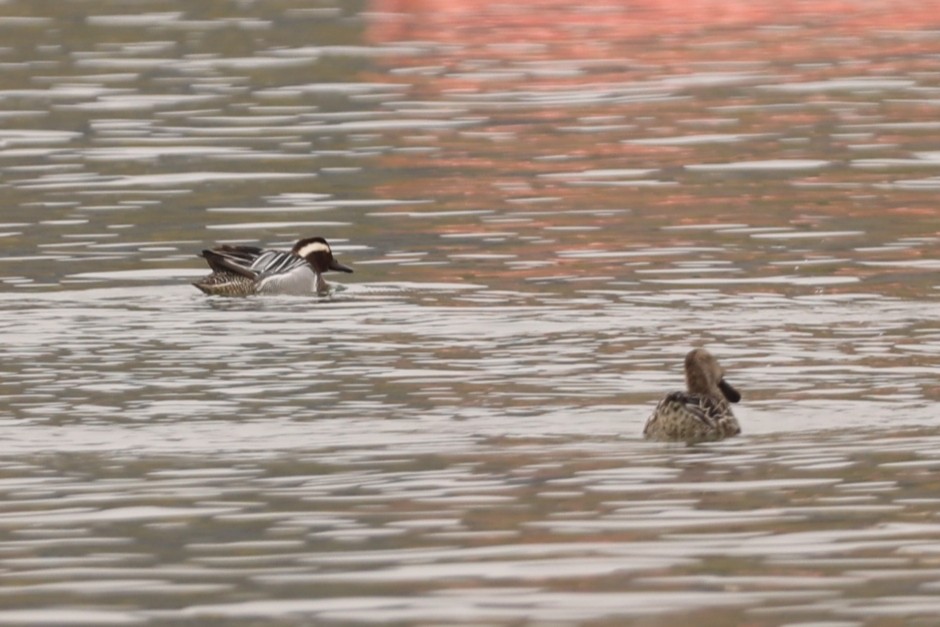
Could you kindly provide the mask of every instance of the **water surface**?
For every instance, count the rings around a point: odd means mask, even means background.
[[[580,7],[550,0],[528,5],[447,2],[276,3],[78,2],[43,5],[15,0],[0,4],[0,190],[0,328],[4,373],[0,387],[0,624],[535,624],[864,625],[931,624],[940,610],[940,531],[936,474],[940,466],[936,192],[940,184],[940,37],[931,3],[756,3],[639,4]],[[329,298],[208,299],[187,284],[205,272],[197,251],[220,240],[282,247],[311,234],[327,237],[341,260],[355,269]],[[694,447],[646,443],[639,433],[658,397],[682,385],[682,355],[696,344],[710,347],[743,395],[740,439]]]

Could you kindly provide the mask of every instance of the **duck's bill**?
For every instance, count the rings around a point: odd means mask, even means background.
[[[351,273],[353,272],[353,269],[340,263],[334,259],[333,259],[328,267],[330,270]]]
[[[741,394],[732,386],[723,379],[720,379],[718,386],[719,388],[727,400],[732,403],[738,403],[741,399]]]

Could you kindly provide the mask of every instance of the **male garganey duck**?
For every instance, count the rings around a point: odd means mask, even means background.
[[[338,262],[333,256],[331,248],[323,237],[313,237],[299,240],[289,252],[249,246],[223,245],[202,251],[201,256],[206,260],[213,273],[193,283],[195,287],[209,295],[243,296],[259,294],[303,295],[328,293],[330,286],[321,275],[328,271],[354,272],[350,268]]]

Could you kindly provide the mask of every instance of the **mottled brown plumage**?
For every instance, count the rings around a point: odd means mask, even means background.
[[[643,433],[645,438],[657,440],[695,442],[721,439],[739,434],[740,427],[728,403],[737,403],[742,396],[724,380],[724,371],[718,362],[707,350],[700,348],[689,352],[685,359],[685,372],[688,391],[669,393],[658,405],[646,423]]]

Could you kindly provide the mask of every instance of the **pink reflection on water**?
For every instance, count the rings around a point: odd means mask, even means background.
[[[555,45],[567,40],[583,50],[600,50],[617,41],[686,34],[705,28],[714,29],[745,27],[805,25],[811,27],[824,27],[836,36],[875,30],[898,30],[935,27],[937,5],[932,2],[881,0],[863,2],[832,0],[729,1],[725,0],[640,0],[581,5],[565,0],[541,0],[514,4],[499,0],[375,0],[369,4],[373,17],[369,22],[368,39],[373,42],[411,41],[458,42],[469,45],[512,44],[548,42]]]
[[[856,256],[860,247],[868,259],[917,260],[925,249],[878,245],[936,233],[934,199],[915,189],[879,189],[897,179],[932,176],[930,169],[903,173],[849,166],[861,158],[904,159],[934,147],[935,136],[911,131],[902,124],[935,123],[938,107],[928,99],[938,83],[937,3],[905,0],[744,2],[719,0],[613,2],[587,5],[558,0],[514,3],[499,1],[373,0],[366,26],[366,40],[376,45],[419,41],[422,54],[376,58],[379,71],[368,79],[408,82],[406,99],[479,119],[473,126],[451,133],[402,140],[435,147],[432,159],[407,152],[382,156],[383,168],[427,175],[392,178],[375,191],[387,197],[427,197],[441,210],[488,209],[513,218],[537,208],[520,223],[442,224],[427,227],[446,237],[447,253],[467,253],[482,240],[460,240],[460,231],[492,232],[491,248],[535,261],[552,260],[552,269],[520,265],[509,272],[520,278],[590,271],[600,277],[622,274],[622,262],[601,256],[590,261],[557,256],[558,247],[595,251],[694,246],[706,237],[662,228],[725,222],[767,228],[866,231],[869,239],[835,238],[810,245],[742,237],[734,261],[750,273],[771,275],[780,271],[766,261],[769,252],[795,250],[793,258]],[[734,164],[820,161],[818,169],[751,172],[735,170]],[[853,266],[830,271],[864,279],[903,271]],[[591,179],[580,172],[648,169],[648,176]],[[735,141],[667,141],[725,134]],[[729,235],[713,235],[708,245],[726,247]],[[620,210],[586,216],[575,209]],[[633,262],[659,264],[657,257],[639,258]],[[529,240],[519,245],[507,229]],[[899,278],[896,293],[910,288]],[[730,164],[730,170],[707,169]]]

